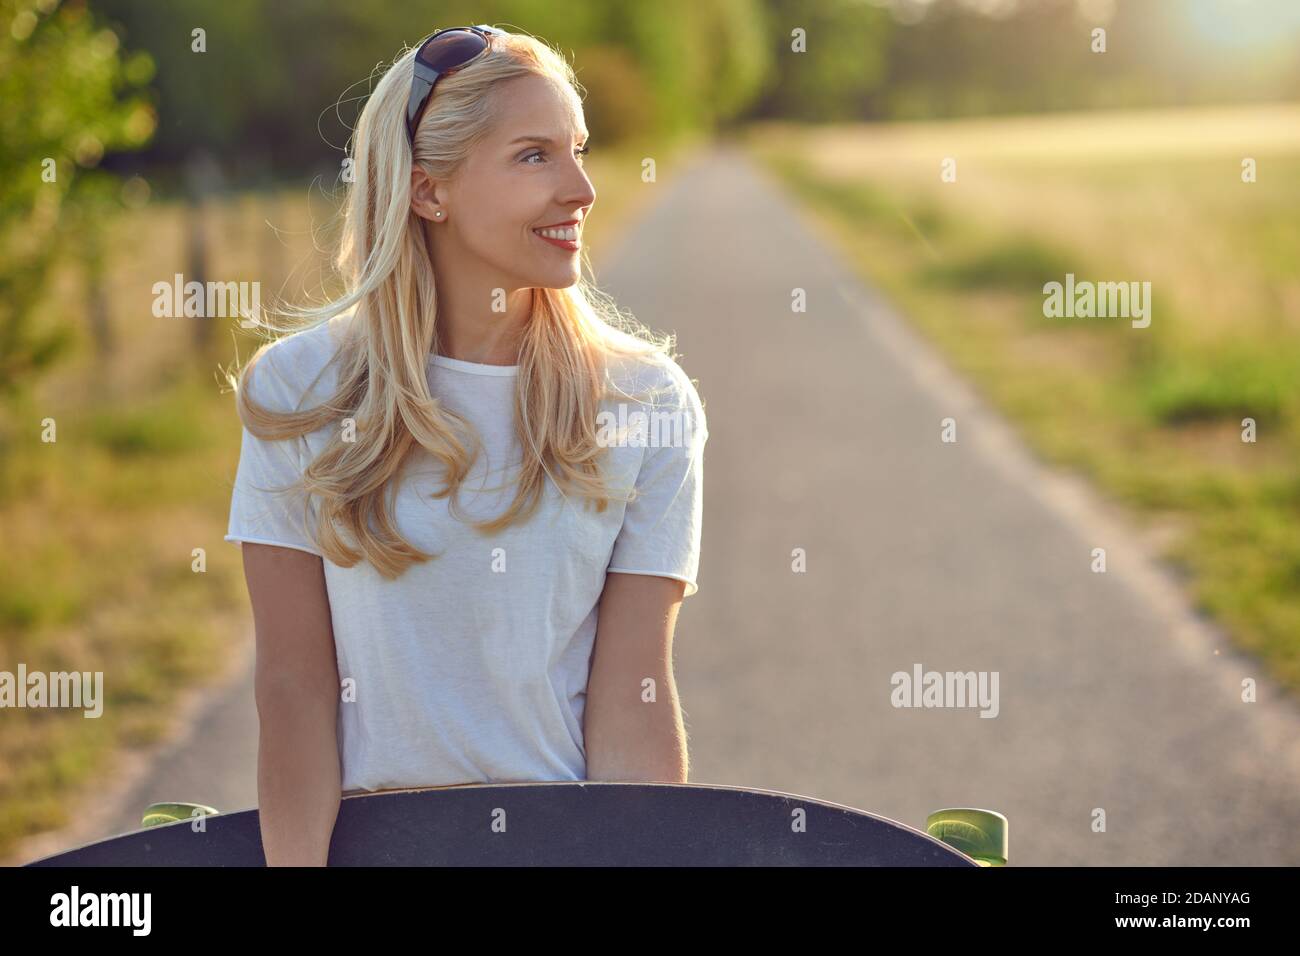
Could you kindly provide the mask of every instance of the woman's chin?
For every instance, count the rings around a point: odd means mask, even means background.
[[[551,269],[536,275],[530,285],[539,288],[561,289],[570,287],[576,284],[580,277],[580,270],[575,263],[575,268],[561,270]]]

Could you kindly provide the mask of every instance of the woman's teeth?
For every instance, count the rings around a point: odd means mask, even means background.
[[[549,228],[533,230],[538,234],[549,238],[571,241],[576,241],[578,236],[576,227],[571,227]]]

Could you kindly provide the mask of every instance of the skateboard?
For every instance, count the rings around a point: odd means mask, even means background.
[[[328,859],[329,866],[988,866],[1006,863],[1007,820],[996,812],[966,807],[937,811],[927,818],[927,832],[860,810],[799,795],[764,790],[706,785],[577,781],[470,785],[448,788],[385,791],[341,798]],[[144,828],[28,863],[40,867],[157,866],[265,866],[257,809],[223,813],[198,803],[153,804],[144,814]]]

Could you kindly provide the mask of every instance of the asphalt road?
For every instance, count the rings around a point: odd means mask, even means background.
[[[1256,666],[1190,613],[1173,580],[1147,557],[1143,539],[1076,482],[1042,467],[884,302],[857,280],[771,178],[726,147],[703,154],[685,171],[649,188],[663,190],[597,275],[601,285],[652,327],[677,331],[682,366],[699,382],[710,425],[700,592],[686,600],[677,631],[677,672],[691,743],[692,781],[781,790],[848,804],[922,827],[929,810],[957,806],[991,807],[1010,817],[1013,865],[1300,864],[1300,775],[1300,716]],[[255,806],[256,717],[246,669],[129,795],[101,834],[136,828],[143,805],[161,799],[199,799],[226,810]],[[893,707],[891,674],[927,670],[997,674],[997,715],[981,718],[978,707]],[[1241,702],[1241,680],[1258,680],[1259,703]],[[1107,548],[1108,572],[1091,571],[1092,548]],[[957,421],[957,442],[940,441],[941,418]],[[790,310],[794,288],[806,290],[807,312]],[[806,571],[791,570],[796,547],[806,553]]]

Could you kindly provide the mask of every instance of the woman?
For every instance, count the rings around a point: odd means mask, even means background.
[[[542,780],[686,781],[688,768],[685,734],[672,671],[672,642],[679,602],[697,591],[706,423],[699,395],[671,355],[672,336],[659,340],[600,300],[581,278],[581,234],[596,195],[582,165],[587,133],[573,72],[562,56],[534,38],[477,27],[442,32],[396,60],[377,85],[357,123],[339,264],[347,293],[322,308],[295,311],[290,333],[260,348],[238,378],[238,404],[245,431],[226,539],[240,542],[256,627],[260,817],[268,864],[324,865],[342,794],[391,789]]]

